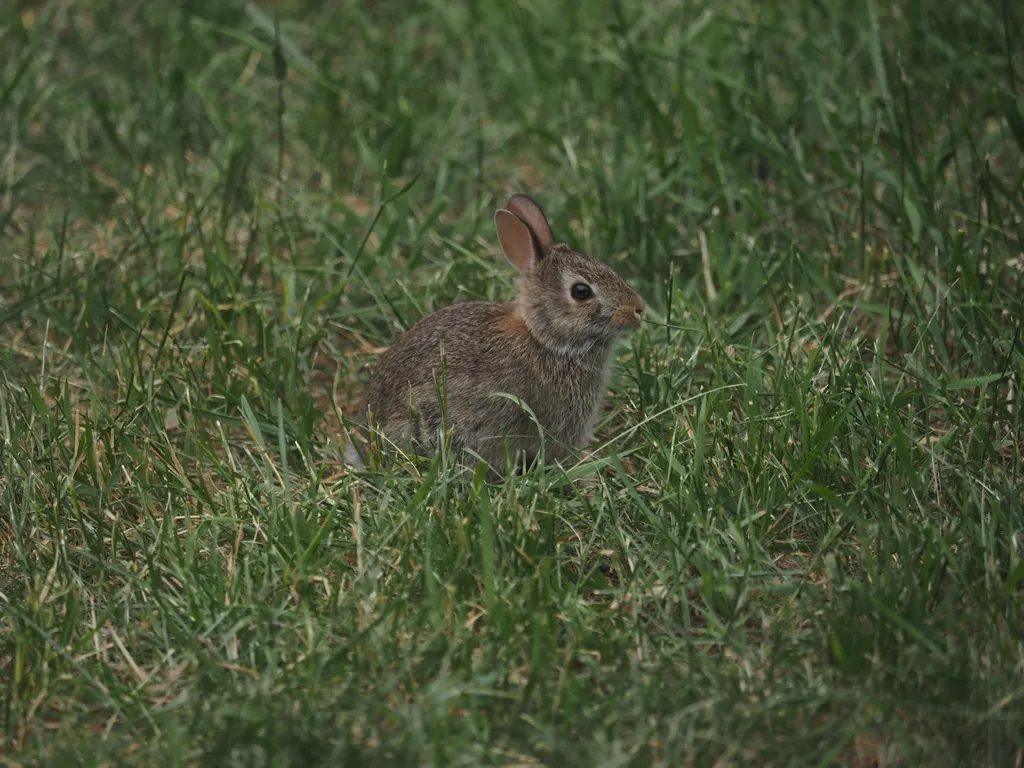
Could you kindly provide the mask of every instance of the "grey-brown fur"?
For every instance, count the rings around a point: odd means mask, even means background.
[[[359,421],[365,425],[371,419],[386,441],[402,449],[422,452],[434,449],[443,413],[437,390],[445,392],[447,425],[456,444],[480,454],[494,470],[502,470],[507,452],[531,461],[541,449],[536,423],[516,402],[493,394],[500,392],[519,397],[533,412],[545,430],[544,453],[550,459],[562,459],[589,443],[607,384],[615,339],[639,325],[644,301],[609,266],[554,240],[541,209],[526,195],[513,195],[495,219],[504,254],[521,271],[518,300],[509,303],[465,302],[448,306],[423,318],[397,339],[381,358],[365,393]],[[592,287],[593,297],[582,302],[571,297],[572,285],[579,281]],[[442,349],[448,378],[441,382]]]

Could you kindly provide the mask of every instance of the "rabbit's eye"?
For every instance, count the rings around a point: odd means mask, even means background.
[[[581,283],[572,284],[571,291],[572,298],[578,301],[584,301],[592,297],[593,293],[591,288],[588,284]]]

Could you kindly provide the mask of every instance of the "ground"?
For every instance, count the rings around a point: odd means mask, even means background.
[[[1011,1],[858,0],[523,2],[400,0],[295,3],[17,1],[0,12],[0,764],[141,765],[1021,766],[1024,762],[1024,531],[1021,398],[1024,302],[1024,11]],[[377,355],[420,315],[461,298],[510,299],[515,275],[498,253],[492,211],[516,190],[543,204],[559,236],[613,264],[647,299],[647,323],[620,347],[592,460],[491,484],[450,457],[356,475],[343,465],[343,417],[353,411]],[[573,497],[558,492],[567,475],[585,488]]]

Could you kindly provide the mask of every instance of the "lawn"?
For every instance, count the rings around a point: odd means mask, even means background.
[[[1024,9],[1010,0],[561,1],[425,0],[262,2],[8,0],[0,21],[0,765],[289,766],[390,765],[715,766],[1018,766],[1024,765],[1024,338]],[[515,190],[529,193],[546,209],[557,235],[613,264],[647,299],[646,324],[620,345],[592,460],[491,483],[451,455],[356,474],[343,463],[344,431],[378,354],[421,315],[459,299],[510,299],[516,275],[499,253],[492,214]],[[580,481],[580,494],[560,494],[567,476]]]

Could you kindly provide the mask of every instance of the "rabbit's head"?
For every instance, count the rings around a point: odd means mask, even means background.
[[[581,356],[597,346],[603,346],[640,325],[644,309],[644,300],[609,266],[554,239],[544,213],[532,199],[522,194],[514,194],[505,207],[496,212],[495,223],[501,247],[507,259],[520,273],[518,305],[528,330],[538,341],[551,350],[573,357]]]

